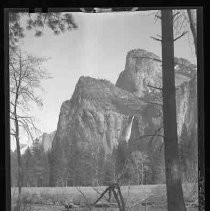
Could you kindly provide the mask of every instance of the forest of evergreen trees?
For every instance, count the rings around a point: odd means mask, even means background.
[[[79,150],[75,144],[67,154],[62,151],[63,147],[56,146],[56,150],[59,150],[59,157],[54,157],[55,154],[50,151],[45,152],[42,144],[36,139],[31,147],[26,149],[24,153],[21,157],[22,161],[22,186],[25,187],[58,186],[87,186],[110,185],[113,181],[117,181],[124,185],[156,184],[165,183],[165,173],[164,164],[163,147],[159,147],[156,149],[152,148],[150,153],[146,153],[139,150],[132,151],[128,148],[124,153],[128,154],[126,162],[125,162],[121,148],[115,149],[110,157],[106,155],[102,147],[97,147],[86,150]],[[197,178],[197,147],[196,140],[191,140],[196,137],[196,134],[191,134],[191,137],[186,137],[184,132],[181,138],[185,141],[181,141],[179,145],[180,149],[180,156],[183,182],[194,182]],[[17,151],[11,151],[11,186],[17,186],[18,175],[17,160]]]
[[[49,168],[48,153],[45,153],[44,150],[43,146],[41,144],[40,145],[38,140],[36,140],[33,144],[31,148],[27,148],[24,153],[21,157],[22,165],[22,186],[28,187],[47,186],[48,186],[49,180]],[[11,186],[17,186],[18,176],[18,171],[17,154],[16,149],[14,152],[10,150],[11,168]]]

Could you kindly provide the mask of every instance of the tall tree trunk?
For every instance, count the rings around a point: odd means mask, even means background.
[[[22,175],[21,160],[20,148],[19,139],[19,129],[18,122],[17,118],[15,118],[15,122],[16,134],[15,136],[17,149],[17,153],[18,167],[18,194],[17,209],[19,211],[20,209],[20,201],[21,193],[22,183],[21,185]]]
[[[14,115],[15,131],[15,135],[17,151],[18,168],[18,193],[17,208],[16,206],[17,210],[18,211],[20,210],[21,195],[22,181],[22,173],[21,156],[20,148],[19,135],[19,126],[17,114],[17,108],[18,96],[17,91],[16,96],[14,110]]]
[[[20,149],[19,138],[19,134],[18,123],[19,122],[15,121],[16,129],[16,136],[15,136],[17,148],[17,152],[18,168],[18,193],[21,194],[21,186],[22,188],[21,181],[21,160]]]
[[[189,18],[190,26],[194,41],[194,44],[196,56],[197,56],[197,18],[196,11],[195,9],[191,10],[193,9],[187,9],[188,16]]]
[[[141,172],[142,182],[142,186],[144,183],[144,164],[142,162],[141,167]]]
[[[163,86],[163,113],[164,135],[165,171],[166,177],[167,200],[168,204],[168,211],[186,211],[186,209],[183,197],[182,184],[181,179],[179,159],[178,152],[178,141],[177,130],[176,107],[176,98],[175,85],[174,62],[174,52],[173,23],[173,19],[172,10],[162,10],[161,14],[162,28],[162,52]]]

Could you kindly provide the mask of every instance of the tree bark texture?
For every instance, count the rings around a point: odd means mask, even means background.
[[[173,26],[173,17],[172,10],[161,10],[162,32],[162,60],[163,82],[163,114],[164,136],[164,143],[165,163],[166,185],[167,193],[168,211],[186,211],[186,209],[183,197],[182,184],[181,180],[180,167],[178,152],[178,141],[177,130],[176,107],[176,93],[175,84],[174,61],[174,49]]]

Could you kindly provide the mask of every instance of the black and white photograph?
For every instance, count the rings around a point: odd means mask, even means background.
[[[197,26],[198,8],[163,8],[142,10],[137,7],[127,9],[107,8],[80,8],[76,11],[37,11],[33,12],[9,10],[8,15],[8,53],[9,101],[10,165],[11,211],[143,211],[193,211],[204,210],[204,189],[200,186],[199,161],[199,142],[203,143],[202,137],[199,136],[198,87],[197,71],[203,71],[198,68]]]

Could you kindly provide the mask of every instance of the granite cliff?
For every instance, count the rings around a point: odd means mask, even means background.
[[[130,145],[133,150],[139,150],[144,151],[152,156],[156,152],[155,150],[162,145],[162,139],[159,135],[155,137],[155,141],[148,136],[162,133],[161,90],[161,62],[159,57],[152,53],[141,49],[128,51],[125,68],[121,73],[115,85],[105,80],[100,80],[82,76],[76,85],[75,90],[70,100],[63,102],[60,111],[59,119],[56,132],[53,141],[51,154],[58,165],[69,165],[61,159],[61,155],[66,158],[75,143],[79,150],[94,151],[97,146],[103,149],[105,156],[112,154],[114,148],[118,145],[123,129],[129,116],[135,116],[133,123],[130,142]],[[192,133],[197,129],[197,90],[196,67],[184,59],[176,58],[175,63],[177,98],[177,113],[178,133],[180,140],[185,132],[184,136],[191,137]]]
[[[45,152],[50,151],[52,147],[52,144],[56,131],[54,131],[50,133],[43,133],[41,137],[40,138],[40,142],[43,147]]]

